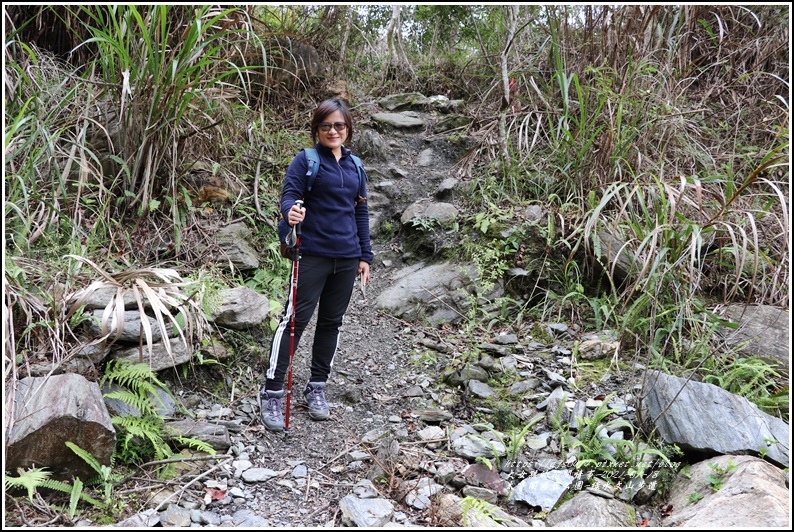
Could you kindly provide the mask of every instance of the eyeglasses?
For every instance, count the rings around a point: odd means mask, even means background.
[[[344,122],[337,122],[332,124],[330,123],[322,123],[319,125],[319,129],[324,132],[330,131],[332,127],[338,132],[345,131],[347,126]]]

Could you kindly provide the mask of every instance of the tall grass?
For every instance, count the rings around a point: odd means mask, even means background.
[[[199,131],[216,125],[217,117],[206,112],[239,95],[234,83],[244,83],[243,68],[223,59],[235,45],[257,37],[238,23],[241,10],[199,5],[192,13],[173,6],[159,5],[144,8],[128,5],[102,7],[82,6],[75,9],[90,36],[83,44],[97,46],[99,53],[92,67],[104,82],[112,84],[111,105],[103,109],[118,125],[118,156],[124,163],[121,174],[119,195],[127,210],[137,208],[137,216],[156,209],[164,195],[178,198],[177,183],[180,151],[186,139]],[[174,224],[179,226],[179,218],[173,206]]]
[[[762,230],[781,235],[788,231],[786,217],[788,206],[780,183],[757,179],[758,175],[780,164],[775,154],[770,154],[738,189],[731,179],[713,180],[707,185],[695,177],[680,178],[677,183],[658,179],[653,183],[616,183],[606,189],[599,203],[587,215],[582,235],[583,243],[602,264],[611,281],[615,307],[616,327],[634,337],[641,347],[662,351],[672,336],[678,338],[711,333],[714,325],[722,320],[706,310],[719,302],[780,303],[789,294],[780,279],[785,267],[786,243],[764,234]],[[605,233],[617,238],[622,244],[618,247],[606,245],[601,238]],[[729,196],[716,194],[720,184],[732,192]],[[621,267],[629,270],[616,274]]]
[[[5,50],[8,66],[6,71],[12,89],[7,93],[6,110],[8,118],[4,132],[5,170],[5,233],[8,251],[25,254],[32,245],[65,247],[74,250],[95,229],[88,221],[98,213],[97,196],[102,189],[92,189],[89,182],[96,183],[94,177],[99,173],[96,155],[86,145],[87,120],[81,116],[82,110],[91,107],[94,101],[89,87],[58,61],[30,46],[20,44],[15,51],[10,44]]]
[[[170,212],[172,239],[179,250],[186,219],[184,209],[184,174],[206,146],[208,130],[233,130],[238,124],[229,123],[245,85],[244,71],[254,67],[238,66],[241,48],[256,47],[258,38],[240,9],[205,6],[190,10],[179,6],[77,6],[70,6],[66,13],[75,36],[87,36],[73,52],[89,51],[87,64],[73,68],[26,44],[9,38],[5,51],[10,90],[6,114],[13,117],[5,129],[6,171],[8,178],[6,214],[13,218],[6,232],[22,254],[46,232],[53,246],[88,244],[95,229],[102,236],[123,241],[125,236],[112,233],[117,220],[133,220],[160,209]],[[71,252],[86,251],[72,247]]]
[[[604,272],[609,288],[597,294],[576,290],[566,295],[550,291],[546,303],[552,306],[588,301],[595,320],[602,326],[624,331],[624,347],[644,352],[671,355],[700,336],[708,338],[721,320],[712,310],[723,301],[789,305],[788,132],[780,121],[788,115],[776,92],[787,85],[760,82],[756,89],[769,91],[762,96],[748,89],[747,80],[766,76],[758,68],[764,65],[779,68],[776,44],[784,41],[756,14],[744,9],[650,8],[634,7],[585,9],[585,22],[549,7],[549,34],[545,54],[530,55],[536,63],[514,67],[529,72],[523,108],[512,125],[517,177],[523,183],[517,201],[538,201],[548,205],[552,214],[574,201],[579,208],[568,211],[568,229],[557,233],[553,248],[573,251],[548,263],[559,272],[578,251],[598,262],[581,272]],[[720,61],[701,54],[698,64],[682,66],[680,59],[705,51],[727,57],[745,73],[738,78],[718,74]],[[759,42],[768,55],[766,64],[759,54]],[[561,286],[580,286],[564,278]]]

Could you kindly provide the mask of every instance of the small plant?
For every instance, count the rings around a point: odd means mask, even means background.
[[[608,407],[609,396],[596,408],[591,417],[578,417],[578,431],[575,435],[570,431],[566,431],[563,437],[569,449],[576,457],[576,468],[581,469],[593,467],[597,469],[609,464],[617,464],[615,445],[620,445],[629,440],[621,440],[605,438],[604,434],[610,431],[614,431],[620,428],[628,428],[633,434],[633,428],[630,423],[619,418],[610,419],[617,411]]]
[[[489,470],[494,471],[495,467],[494,468],[494,463],[488,458],[484,456],[477,456],[475,460],[476,463],[481,463],[485,465]]]
[[[396,234],[396,230],[394,224],[388,220],[383,223],[381,229],[382,233],[381,241],[387,242],[393,239]]]
[[[83,492],[83,482],[77,477],[72,484],[50,478],[51,472],[43,468],[32,468],[28,470],[17,468],[18,477],[5,475],[5,489],[26,489],[31,503],[35,502],[34,497],[38,496],[38,489],[47,489],[59,491],[69,495],[69,509],[58,508],[68,514],[73,519],[77,512],[77,506],[80,500],[87,502],[99,509],[106,509],[107,505],[91,497]]]
[[[419,369],[423,367],[431,367],[436,365],[438,361],[437,352],[428,349],[421,352],[412,355],[410,359],[412,363],[415,367]]]
[[[462,254],[477,267],[478,281],[484,291],[490,291],[502,278],[505,272],[514,265],[514,258],[519,250],[523,232],[515,231],[505,238],[499,234],[492,236],[494,228],[501,224],[496,223],[506,221],[510,217],[500,214],[490,218],[487,213],[479,213],[473,218],[472,223],[476,231],[474,235],[467,237],[464,242]]]
[[[254,271],[253,275],[249,277],[244,281],[244,285],[254,291],[272,298],[282,293],[283,289],[284,277],[279,270],[274,272],[272,268],[259,268]]]
[[[507,435],[508,442],[506,445],[507,452],[506,457],[510,463],[517,460],[518,457],[527,444],[526,437],[532,427],[544,418],[544,416],[540,414],[533,418],[521,428],[514,428],[509,431]]]
[[[634,478],[643,478],[647,472],[654,464],[645,460],[647,456],[657,456],[663,468],[674,469],[674,466],[664,451],[634,442],[634,428],[629,422],[620,418],[611,418],[617,411],[607,406],[611,396],[609,396],[594,410],[592,417],[578,417],[579,429],[575,435],[567,428],[563,430],[562,441],[570,451],[571,457],[575,459],[575,468],[588,471],[608,479],[617,485]],[[632,439],[612,438],[606,436],[610,432],[614,432],[622,428],[629,429]],[[675,448],[667,453],[675,452]]]
[[[522,421],[511,406],[500,401],[497,406],[492,409],[492,413],[489,417],[495,428],[501,431],[514,430],[516,425]]]
[[[503,209],[491,202],[487,202],[487,210],[484,210],[473,216],[472,223],[475,229],[486,235],[487,235],[490,228],[498,228],[506,222],[510,220],[512,213]]]
[[[705,497],[701,494],[697,492],[693,492],[689,495],[688,499],[690,503],[695,504],[697,503]]]
[[[539,321],[534,323],[531,327],[530,332],[532,339],[545,344],[549,344],[553,343],[554,339],[547,328]]]
[[[722,467],[715,463],[708,463],[709,467],[712,469],[713,473],[709,474],[706,480],[711,490],[715,492],[719,491],[724,485],[726,475],[736,469],[736,465],[731,459],[725,467]]]
[[[440,225],[438,220],[436,218],[424,217],[416,217],[411,219],[411,223],[412,227],[422,232],[426,233],[430,232]]]
[[[98,476],[88,481],[88,484],[101,483],[103,487],[104,501],[105,505],[110,505],[112,501],[111,495],[114,483],[122,479],[122,475],[114,474],[112,467],[102,464],[92,455],[87,451],[81,448],[72,442],[66,441],[65,445],[92,467]]]
[[[462,516],[462,523],[464,527],[473,526],[484,526],[479,521],[486,519],[500,521],[494,515],[497,508],[486,501],[474,497],[468,496],[463,498],[461,502]]]
[[[727,356],[716,359],[710,358],[702,371],[707,374],[701,380],[708,383],[714,384],[730,392],[743,397],[754,403],[763,411],[769,414],[778,416],[786,420],[789,407],[789,388],[780,384],[782,380],[780,373],[766,361],[755,357],[739,357]]]
[[[779,443],[776,439],[768,436],[764,438],[764,446],[760,447],[759,454],[761,458],[765,459],[769,452],[770,447]]]

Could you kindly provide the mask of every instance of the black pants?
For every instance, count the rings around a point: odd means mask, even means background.
[[[339,330],[350,300],[358,268],[359,259],[334,259],[312,256],[303,256],[298,263],[297,301],[293,301],[292,273],[290,279],[288,300],[285,310],[272,339],[268,369],[266,375],[266,389],[273,391],[282,390],[289,366],[291,337],[292,333],[292,308],[296,307],[294,339],[294,349],[297,349],[298,343],[316,308],[318,308],[317,320],[313,344],[310,382],[327,382],[338,345]]]

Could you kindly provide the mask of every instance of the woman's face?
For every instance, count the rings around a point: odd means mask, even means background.
[[[340,111],[335,111],[324,118],[319,128],[318,133],[319,142],[324,146],[334,150],[341,148],[347,138],[348,132],[346,126],[342,131],[338,131],[335,127],[331,127],[328,131],[323,131],[323,124],[332,124],[334,125],[342,123],[343,128],[346,124],[343,116]]]

